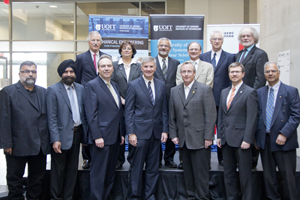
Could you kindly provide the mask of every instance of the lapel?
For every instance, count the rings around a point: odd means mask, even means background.
[[[139,84],[143,91],[147,97],[151,105],[152,105],[151,98],[150,100],[150,95],[147,87],[146,86],[145,82],[143,78],[143,76],[141,76],[138,81]],[[155,87],[155,92],[156,90],[156,86]],[[156,85],[155,83],[153,84]]]
[[[235,103],[243,93],[243,92],[245,88],[245,84],[243,83],[239,89],[240,90],[236,91],[236,93],[232,101],[228,110],[229,111]],[[227,109],[227,106],[226,107]]]
[[[227,107],[227,98],[231,88],[231,85],[229,88],[228,86],[225,90],[224,88],[225,92],[223,92],[227,95],[223,97],[222,102],[222,107],[224,112],[227,113],[228,112]]]
[[[28,93],[20,81],[18,81],[16,85],[17,89],[17,91],[23,95],[36,110],[40,112],[39,105],[35,105],[34,103],[31,99]],[[38,102],[41,102],[39,101],[40,99],[37,87],[35,87],[38,99]]]
[[[262,111],[262,115],[264,124],[266,125],[266,109],[267,105],[268,91],[268,86],[265,86],[260,94],[261,94],[261,102],[262,100],[261,104],[262,108],[261,107]]]
[[[207,59],[206,59],[210,64],[211,62],[211,55],[212,51],[209,51],[206,55]]]
[[[127,78],[125,70],[124,64],[120,64],[120,66],[118,63],[118,68],[120,71],[122,75],[126,81],[127,83]],[[131,73],[131,70],[130,71]]]
[[[199,59],[198,58],[199,64],[198,62],[198,67],[196,71],[195,80],[198,80],[198,78],[204,69],[203,64],[203,62]]]
[[[118,107],[116,102],[109,89],[108,88],[108,87],[105,83],[100,76],[98,76],[98,80],[99,84],[101,87],[113,102],[118,109],[120,108]],[[119,94],[118,96],[117,90],[113,84],[111,82],[111,86],[115,89],[116,94],[117,92],[118,100],[119,98]],[[120,101],[119,99],[119,106],[121,106]]]
[[[157,103],[157,101],[161,95],[161,87],[159,87],[159,85],[156,79],[153,77],[154,84],[155,90],[155,104],[154,105],[158,104]]]
[[[196,86],[197,81],[195,80],[191,88],[187,98],[184,104],[185,107],[193,97],[197,91],[197,84]]]
[[[134,76],[137,71],[138,65],[135,63],[133,63],[130,68],[131,68],[130,71],[129,78],[128,82],[131,82]]]
[[[178,94],[181,100],[183,105],[185,105],[186,99],[185,98],[184,83],[181,83],[178,89]]]
[[[97,75],[94,64],[92,58],[92,54],[91,56],[90,50],[88,50],[86,56],[86,58],[85,58],[87,61],[89,65],[89,66],[96,75]],[[100,56],[100,53],[99,54]]]
[[[161,69],[160,63],[157,55],[156,60],[156,66],[157,64],[156,70],[164,80],[165,82],[165,78]],[[170,60],[169,58],[168,65],[170,61]],[[169,68],[168,66],[168,70],[169,72]]]
[[[252,57],[256,49],[256,48],[255,44],[253,47],[247,55],[245,59],[243,60],[242,64],[244,64],[248,62]]]
[[[59,84],[60,82],[59,86],[59,90],[63,98],[71,112],[72,112],[72,108],[71,107],[69,98],[66,90],[64,85],[60,80]]]
[[[223,50],[222,50],[220,58],[217,65],[215,69],[215,74],[216,72],[220,67],[221,66],[223,61],[225,60],[226,54]]]
[[[269,127],[272,127],[273,123],[274,123],[276,118],[277,118],[277,116],[279,113],[280,109],[282,106],[284,100],[285,92],[283,84],[281,82],[277,96],[275,105],[272,117],[271,126]]]
[[[79,115],[82,111],[81,110],[81,106],[79,105],[82,105],[83,99],[82,98],[81,91],[79,89],[78,84],[74,82],[73,84],[74,84],[75,89],[78,103],[79,113]]]

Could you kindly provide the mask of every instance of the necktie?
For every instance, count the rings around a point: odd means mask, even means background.
[[[267,101],[266,116],[266,129],[269,133],[270,130],[271,122],[274,109],[274,91],[273,93],[274,89],[272,88],[270,88],[269,96]]]
[[[163,60],[162,58],[163,65],[162,70],[165,80],[167,77],[167,68],[165,60],[166,61],[165,57]]]
[[[235,91],[235,87],[233,87],[232,90],[232,92],[229,100],[227,104],[227,110],[228,110],[230,106],[233,99],[234,99]]]
[[[72,88],[72,86],[69,86],[68,89],[67,89],[70,102],[72,112],[72,116],[74,123],[78,122],[79,121],[79,117],[77,116],[79,116],[78,111],[76,108],[75,99],[73,95]]]
[[[244,50],[240,58],[240,63],[242,63],[244,59],[245,55],[247,51],[247,49],[244,49]]]
[[[97,65],[96,61],[97,63],[96,58],[97,54],[92,55],[94,56],[94,61],[93,59],[95,69],[97,73]]]
[[[216,66],[216,53],[214,53],[213,59],[211,61],[214,68],[215,70]]]
[[[119,107],[119,103],[118,98],[113,88],[112,87],[110,82],[107,82],[108,89],[109,89],[118,107]]]
[[[154,100],[153,93],[151,87],[151,81],[149,81],[148,84],[148,90],[152,104],[153,106],[155,102]]]

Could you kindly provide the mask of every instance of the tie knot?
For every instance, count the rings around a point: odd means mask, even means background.
[[[164,58],[161,60],[164,62],[167,60]]]
[[[236,88],[235,89],[235,85],[232,89],[233,93],[234,92]]]
[[[105,84],[109,87],[112,85],[110,84],[112,83],[108,82]]]
[[[193,64],[196,65],[197,65],[197,61],[193,61]]]
[[[214,56],[216,56],[217,55],[215,51]]]
[[[73,88],[73,86],[69,86],[68,89],[68,90],[72,90]]]
[[[271,92],[275,91],[274,90],[271,86],[270,91]]]
[[[151,84],[151,81],[148,82],[148,88]]]

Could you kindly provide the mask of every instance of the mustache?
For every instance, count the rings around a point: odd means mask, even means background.
[[[73,76],[66,76],[61,79],[65,80],[70,79],[72,80],[75,80],[75,77]]]
[[[93,44],[94,47],[98,47],[100,45],[96,44]]]

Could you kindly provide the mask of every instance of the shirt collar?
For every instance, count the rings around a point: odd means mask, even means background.
[[[165,59],[166,65],[168,62],[168,55],[167,57],[163,58],[159,55],[158,54],[158,59],[161,64],[162,62],[162,60]]]
[[[67,91],[69,87],[73,88],[71,89],[75,89],[75,85],[72,83],[70,86],[65,84],[63,83],[64,86]]]
[[[93,51],[89,50],[92,56],[93,57],[95,53]],[[97,57],[99,57],[99,51],[95,54],[97,54]]]
[[[198,66],[199,65],[201,61],[200,61],[199,57],[196,61],[194,61],[190,59],[190,62],[195,63],[193,62],[197,62]]]
[[[281,83],[280,79],[276,84],[271,87],[272,86],[268,85],[268,89],[270,90],[270,88],[273,88],[275,92],[276,91],[280,89],[279,88]]]
[[[148,82],[150,81],[153,82],[153,77],[152,80],[150,80],[146,79],[144,75],[142,76],[147,86],[148,86]]]
[[[240,84],[239,82],[239,84],[235,86],[235,92],[239,90],[239,89],[243,83],[243,82],[242,80]],[[231,91],[233,87],[232,85],[231,89]]]
[[[125,65],[122,58],[120,58],[118,63],[119,65],[124,64]],[[134,63],[136,63],[136,60],[135,62],[132,58],[131,61],[129,65],[129,66]]]
[[[214,52],[212,49],[211,54],[211,58],[213,58],[215,52],[216,54],[216,56],[220,57],[221,53],[222,53],[222,49],[218,50],[220,51]]]
[[[194,84],[195,80],[194,80],[187,86],[185,86],[183,82],[184,88],[184,89],[189,88],[190,90],[193,84]]]
[[[255,44],[251,45],[250,47],[246,48],[248,52],[250,52],[252,48],[253,48]]]

